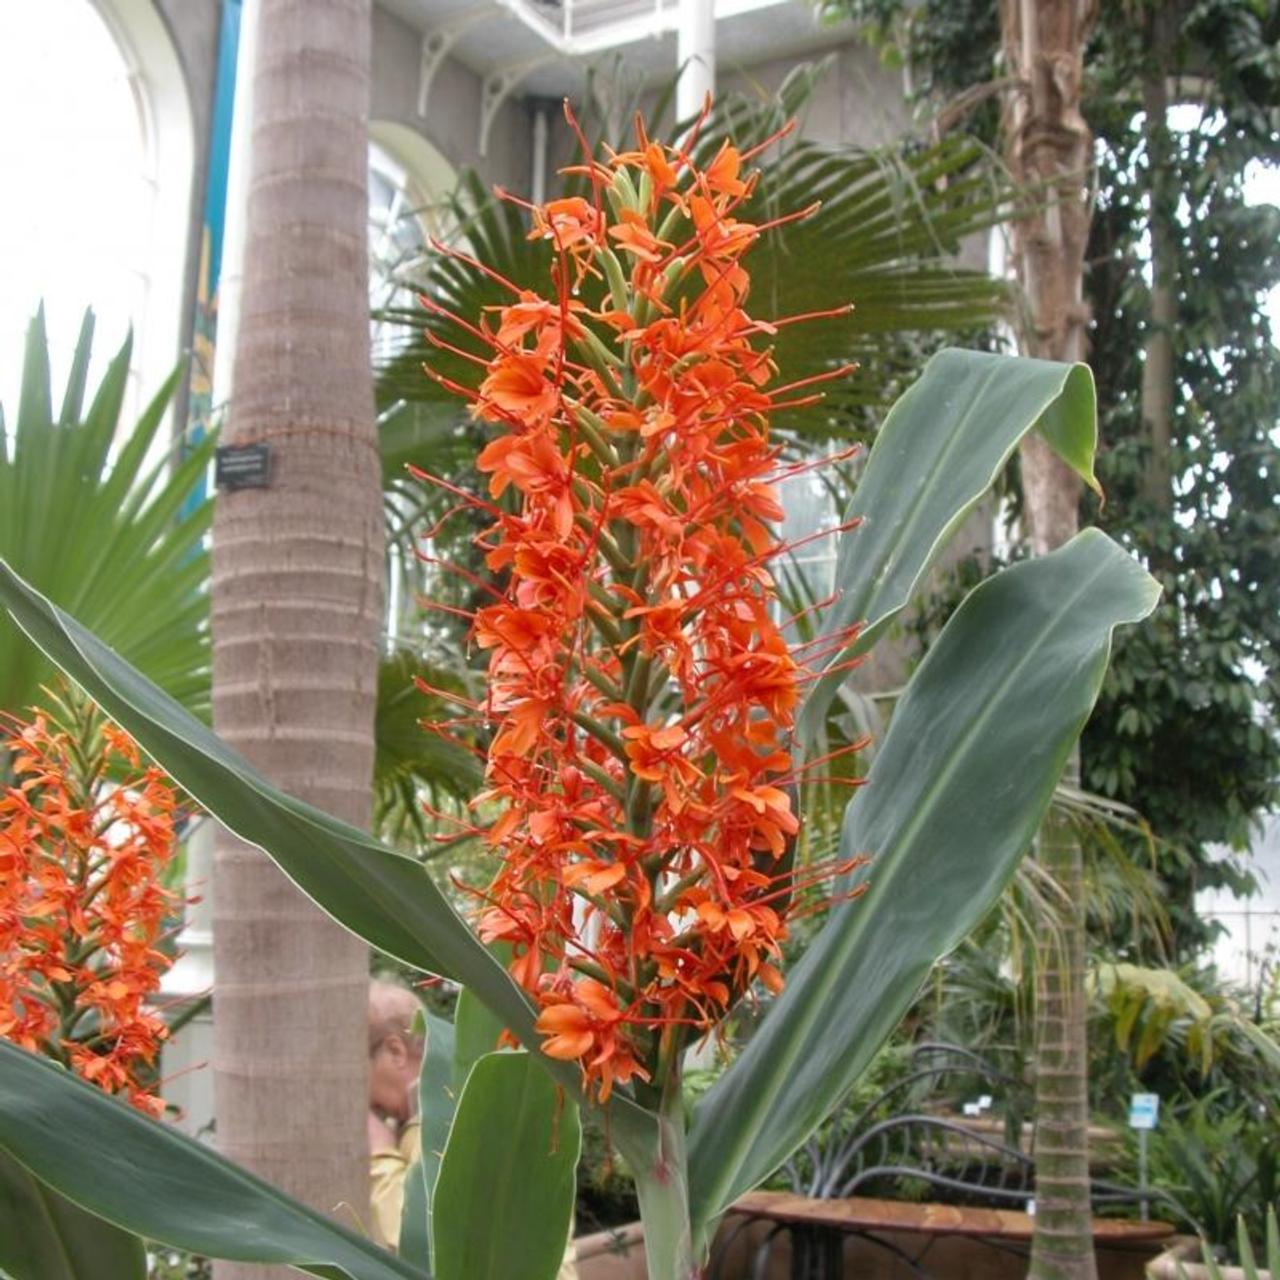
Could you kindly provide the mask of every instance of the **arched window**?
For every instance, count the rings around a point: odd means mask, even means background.
[[[369,165],[369,284],[371,312],[371,351],[375,368],[391,360],[412,335],[412,328],[394,318],[379,319],[379,312],[410,312],[417,307],[416,296],[423,286],[430,240],[456,242],[458,229],[449,197],[456,185],[457,174],[441,153],[422,135],[400,124],[374,121],[370,126]],[[416,625],[412,581],[419,568],[410,549],[412,536],[406,541],[394,537],[389,541],[388,626],[394,643],[419,643],[419,635],[409,636],[404,629]],[[394,525],[405,529],[413,506],[394,490],[387,497]]]
[[[369,197],[370,301],[372,311],[413,308],[430,239],[451,240],[456,228],[448,198],[456,183],[456,171],[432,144],[408,127],[386,122],[374,122],[370,127],[369,168]],[[375,320],[370,328],[374,366],[390,356],[404,339],[404,326]]]
[[[192,170],[191,116],[180,68],[166,31],[151,5],[137,0],[43,0],[38,4],[0,5],[0,171],[6,175],[5,197],[0,203],[0,400],[14,407],[20,384],[22,340],[27,322],[40,300],[45,302],[57,387],[63,375],[84,307],[92,305],[98,321],[95,348],[100,365],[114,352],[132,323],[135,340],[126,413],[132,413],[152,394],[177,357]]]

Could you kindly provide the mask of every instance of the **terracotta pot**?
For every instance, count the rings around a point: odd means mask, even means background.
[[[912,1258],[927,1252],[928,1269],[935,1275],[957,1280],[1025,1280],[1026,1257],[981,1239],[958,1236],[930,1236],[905,1229],[886,1213],[885,1227],[875,1235]],[[1163,1263],[1166,1258],[1199,1256],[1197,1240],[1186,1237],[1170,1237],[1157,1243],[1098,1239],[1097,1252],[1100,1280],[1180,1280],[1175,1262]],[[575,1240],[579,1280],[647,1280],[641,1223],[634,1223]],[[756,1248],[763,1243],[773,1223],[758,1220],[737,1233],[743,1218],[731,1212],[717,1240],[732,1242],[721,1261],[720,1280],[743,1280],[752,1275]],[[919,1280],[893,1253],[863,1237],[849,1235],[844,1248],[846,1274],[869,1280]],[[790,1242],[784,1237],[777,1242],[764,1275],[767,1280],[790,1280]],[[1187,1266],[1187,1280],[1209,1280],[1203,1266]],[[1224,1271],[1224,1280],[1245,1280],[1237,1267]],[[1189,1251],[1178,1255],[1176,1245],[1190,1243]],[[1274,1280],[1266,1272],[1261,1280]]]
[[[630,1224],[575,1239],[576,1263],[579,1280],[647,1280],[646,1263],[641,1223]]]

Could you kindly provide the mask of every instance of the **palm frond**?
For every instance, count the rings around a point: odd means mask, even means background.
[[[9,434],[0,408],[0,557],[192,711],[208,714],[210,668],[206,586],[209,569],[204,541],[213,508],[208,499],[189,505],[214,450],[213,436],[188,449],[164,448],[164,422],[181,370],[175,369],[132,427],[122,430],[121,419],[131,356],[130,338],[110,363],[88,407],[84,408],[93,337],[93,313],[85,314],[58,416],[54,417],[47,336],[42,308],[29,324],[17,417]],[[32,703],[53,671],[8,619],[0,621],[0,709],[18,712]]]
[[[452,803],[464,814],[466,802],[480,791],[484,773],[478,757],[464,747],[424,728],[423,721],[439,724],[457,715],[457,710],[442,697],[421,692],[414,679],[420,677],[433,687],[463,694],[475,693],[468,688],[468,672],[458,664],[430,663],[409,649],[398,649],[380,663],[375,724],[375,828],[390,838],[425,843],[432,834],[438,834],[437,825],[428,821],[423,800],[439,809]]]
[[[1003,222],[1015,205],[1014,193],[1002,170],[982,145],[957,135],[932,144],[909,143],[873,150],[801,140],[776,146],[761,157],[762,178],[739,216],[756,224],[819,203],[813,217],[765,232],[749,259],[755,282],[754,311],[769,318],[855,305],[849,314],[778,331],[775,350],[788,379],[801,379],[852,360],[860,363],[857,374],[831,387],[823,405],[791,411],[778,427],[821,437],[848,435],[850,414],[865,426],[867,411],[887,407],[918,360],[920,337],[987,327],[1007,309],[1008,293],[1004,283],[954,262],[964,238]],[[521,289],[546,287],[549,248],[529,241],[523,213],[487,192],[475,174],[466,174],[453,198],[458,235],[474,262],[433,253],[417,286],[446,310],[473,323],[486,308],[506,304],[512,295],[498,277]],[[431,405],[457,416],[457,399],[422,373],[424,364],[439,376],[470,387],[480,380],[475,358],[488,355],[482,343],[447,317],[421,308],[381,311],[378,318],[405,327],[405,344],[376,371],[379,406],[385,411],[400,405]],[[702,130],[696,153],[703,159],[729,135],[744,147],[762,141],[801,108],[819,69],[799,68],[771,101],[724,98]],[[438,348],[435,338],[466,354]]]

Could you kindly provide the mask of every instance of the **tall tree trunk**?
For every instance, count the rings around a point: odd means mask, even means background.
[[[1171,444],[1175,378],[1174,357],[1174,329],[1177,322],[1177,278],[1178,250],[1175,220],[1178,191],[1171,164],[1168,119],[1168,78],[1171,72],[1180,12],[1175,0],[1160,0],[1149,7],[1143,26],[1148,62],[1142,81],[1151,246],[1152,286],[1141,385],[1141,412],[1150,451],[1143,492],[1156,511],[1172,511]]]
[[[369,822],[376,673],[381,615],[382,517],[369,350],[367,275],[367,137],[371,0],[260,0],[243,289],[231,407],[224,443],[265,442],[271,449],[271,487],[219,494],[213,532],[214,719],[216,730],[286,791],[358,825]],[[222,832],[214,858],[216,1140],[225,1153],[306,1202],[351,1221],[367,1221],[367,948],[301,895],[261,853]],[[218,1280],[283,1279],[292,1271],[218,1264]]]
[[[1091,0],[1001,0],[1002,39],[1007,70],[1019,84],[1007,99],[1005,122],[1007,159],[1017,179],[1034,188],[1035,210],[1014,227],[1015,256],[1027,308],[1021,341],[1025,354],[1058,361],[1081,360],[1085,355],[1088,314],[1083,298],[1083,266],[1091,212],[1087,189],[1093,139],[1080,111],[1084,43],[1096,14]],[[1041,830],[1037,855],[1065,893],[1062,930],[1044,932],[1038,956],[1036,1027],[1036,1213],[1030,1271],[1033,1280],[1097,1280],[1091,1225],[1087,1136],[1088,1114],[1084,971],[1083,869],[1079,842],[1068,824],[1051,815]],[[1043,555],[1071,537],[1078,529],[1079,481],[1037,436],[1031,436],[1021,450],[1024,503],[1033,551]],[[1063,778],[1071,782],[1078,778],[1078,759],[1072,759]]]

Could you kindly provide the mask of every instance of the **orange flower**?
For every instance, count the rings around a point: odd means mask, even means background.
[[[555,385],[546,378],[547,359],[538,353],[516,350],[508,353],[494,363],[481,387],[481,396],[474,409],[476,415],[491,421],[500,422],[514,419],[531,427],[543,427],[549,422],[557,406],[558,398]]]
[[[848,864],[796,871],[789,855],[799,830],[790,734],[806,669],[787,646],[769,563],[786,549],[772,526],[783,517],[775,484],[786,474],[769,430],[775,368],[767,343],[775,327],[747,314],[750,277],[741,261],[762,230],[739,216],[755,184],[736,148],[726,142],[703,172],[684,153],[654,142],[639,128],[636,149],[578,166],[593,192],[533,207],[531,239],[550,242],[546,296],[515,288],[486,331],[491,347],[473,411],[496,431],[478,459],[493,496],[519,499],[515,512],[473,504],[495,522],[481,539],[500,600],[475,614],[475,640],[489,655],[487,791],[477,803],[496,815],[486,837],[499,862],[490,885],[478,890],[481,937],[512,945],[511,973],[541,1006],[537,1026],[548,1056],[577,1062],[599,1098],[636,1079],[665,1088],[687,1038],[714,1031],[732,1003],[758,981],[769,992],[780,988],[780,945],[800,893],[840,873]]]
[[[0,739],[0,756],[9,755],[14,782],[0,792],[0,1036],[57,1059],[108,1092],[126,1093],[136,1106],[158,1115],[164,1104],[153,1091],[152,1072],[168,1029],[149,1004],[172,960],[157,948],[177,901],[159,880],[175,849],[176,796],[159,771],[142,766],[136,744],[114,725],[102,724],[88,734],[97,713],[82,708],[72,738],[39,713],[31,722],[14,721]]]

